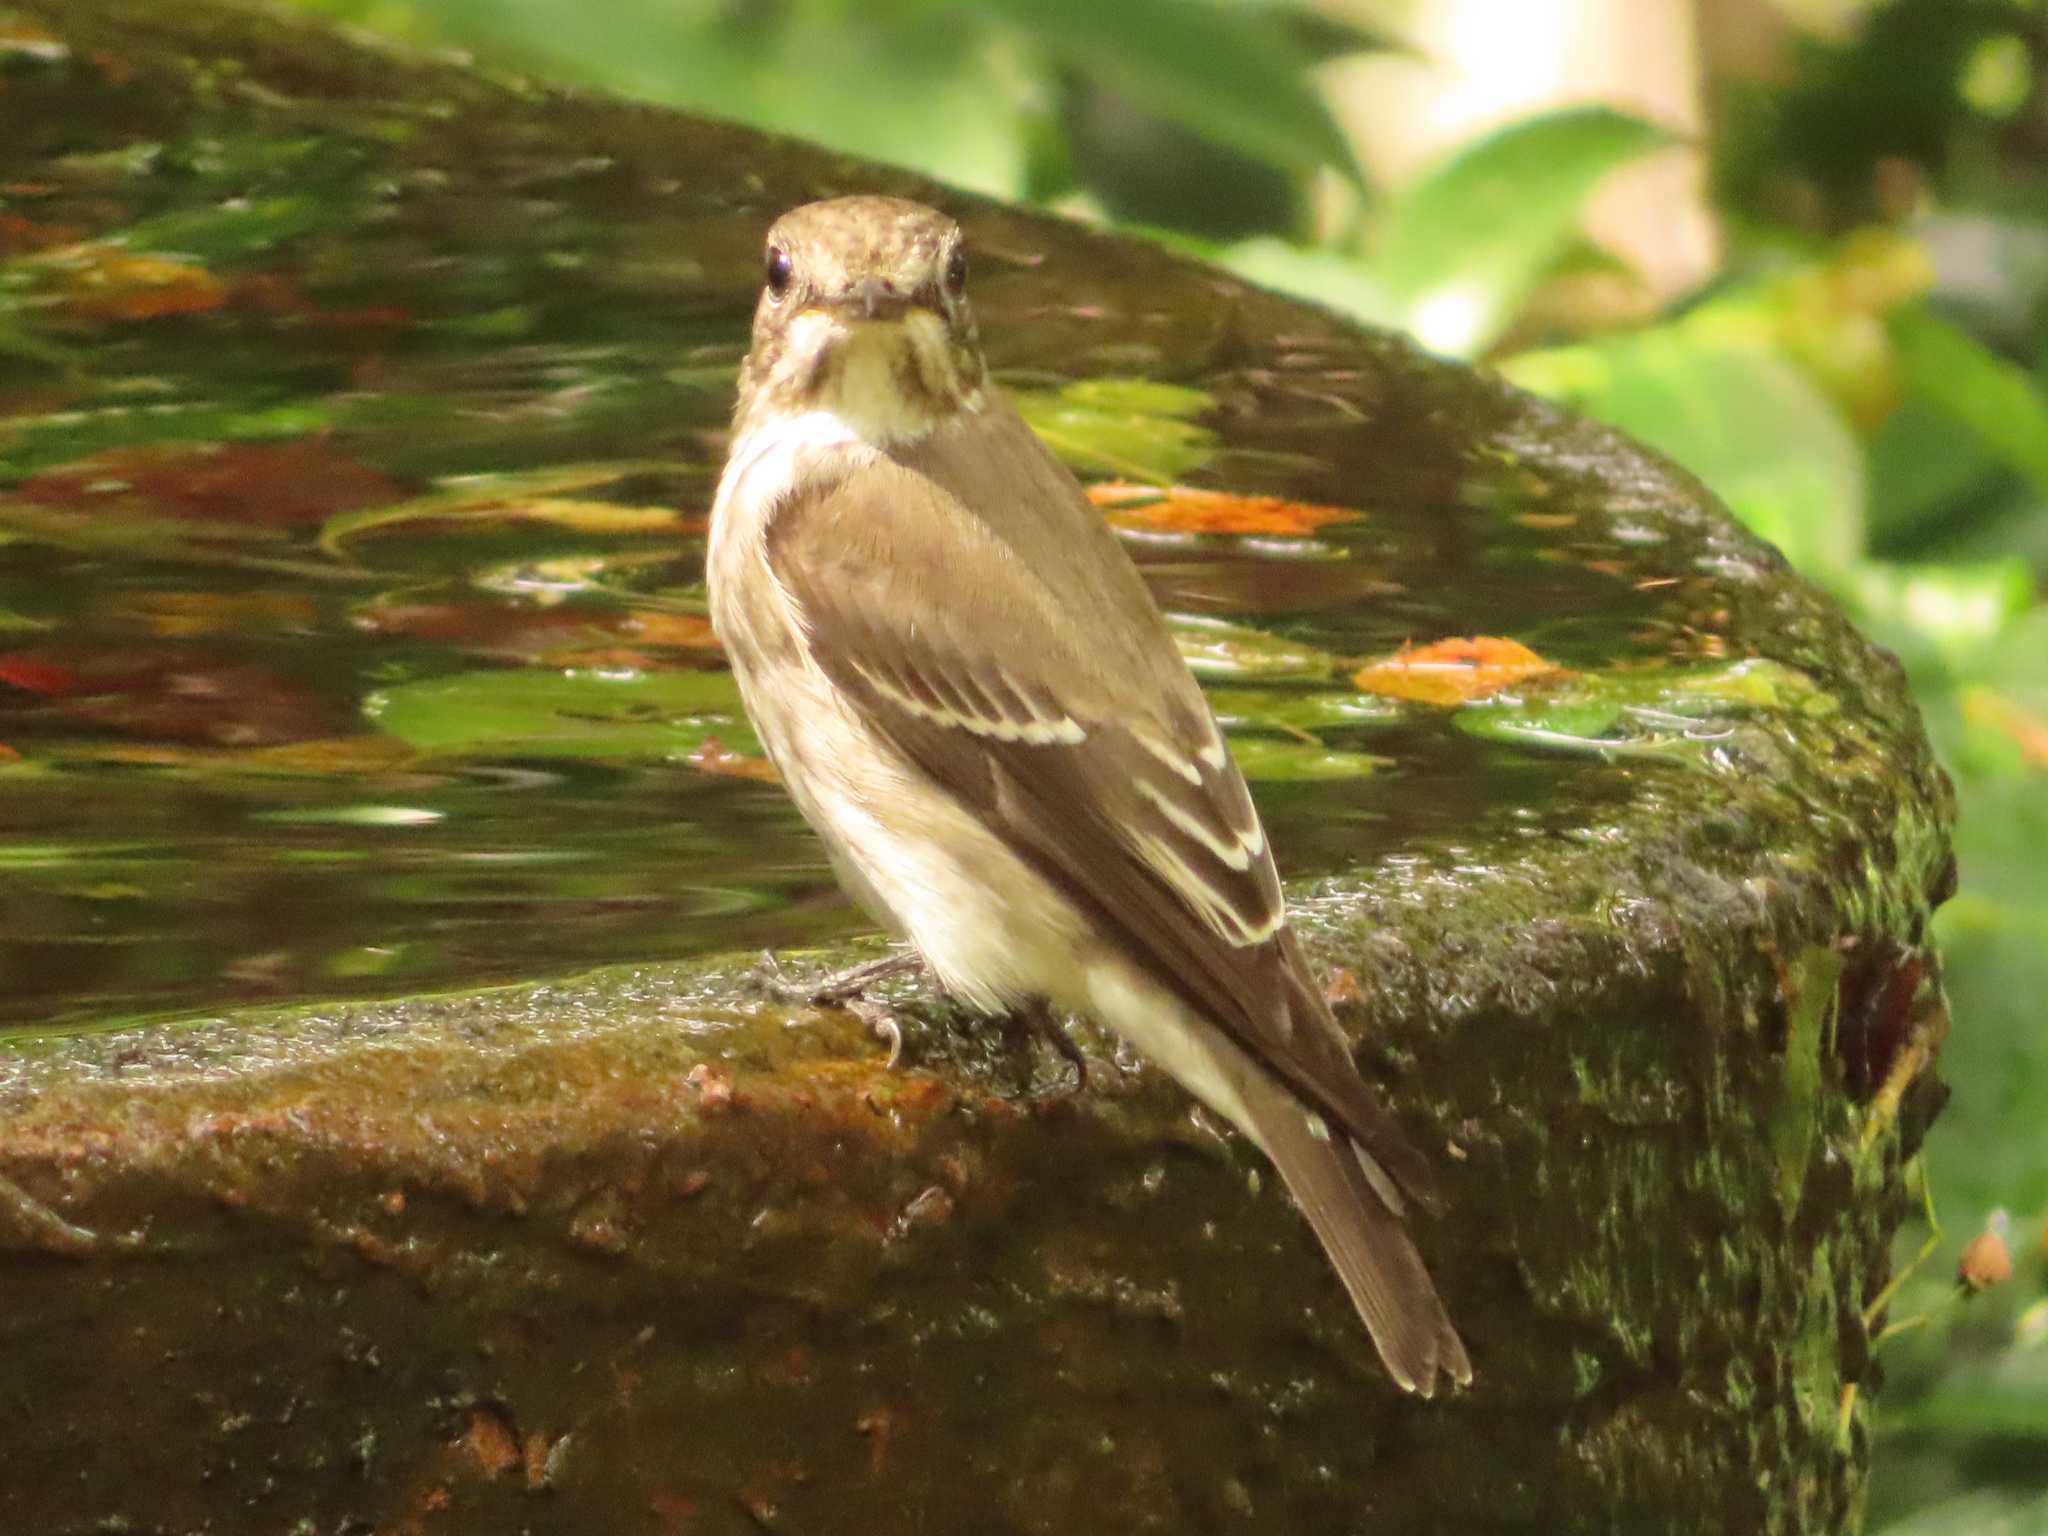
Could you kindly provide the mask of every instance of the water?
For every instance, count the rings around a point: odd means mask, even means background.
[[[720,659],[701,637],[702,534],[769,217],[804,197],[877,185],[818,158],[620,107],[561,101],[511,125],[492,112],[495,87],[421,71],[400,107],[363,63],[312,62],[290,95],[99,49],[86,22],[9,65],[0,148],[0,1037],[287,1000],[432,990],[710,950],[823,942],[862,929],[778,787],[689,762],[705,734],[744,752],[746,727],[717,702]],[[1286,874],[1326,873],[1409,849],[1560,835],[1653,768],[1596,754],[1543,754],[1474,737],[1443,711],[1406,709],[1316,730],[1322,748],[1383,758],[1374,772],[1305,778],[1302,734],[1277,720],[1284,700],[1350,692],[1349,671],[1408,642],[1475,633],[1510,636],[1574,670],[1715,657],[1741,623],[1687,541],[1633,530],[1613,486],[1526,448],[1525,407],[1496,389],[1138,248],[996,210],[966,209],[976,253],[975,297],[998,376],[1047,405],[1075,379],[1153,380],[1201,392],[1191,415],[1127,400],[1089,414],[1088,479],[1125,469],[1356,512],[1303,538],[1133,532],[1132,547],[1173,610],[1237,618],[1327,656],[1322,680],[1252,681],[1251,730],[1275,755],[1256,788]],[[655,680],[702,705],[593,704],[606,733],[536,745],[504,679]],[[390,731],[389,699],[414,700],[409,733]],[[455,707],[419,689],[454,678]]]

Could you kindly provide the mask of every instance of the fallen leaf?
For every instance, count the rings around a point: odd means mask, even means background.
[[[520,1466],[523,1460],[515,1429],[504,1412],[493,1405],[479,1404],[471,1408],[463,1446],[479,1469],[488,1477],[502,1476]]]
[[[311,598],[277,593],[146,592],[117,594],[107,607],[109,616],[141,625],[154,635],[170,639],[219,633],[250,634],[285,631],[310,632],[317,624],[318,610]]]
[[[627,613],[619,623],[620,632],[644,646],[711,651],[720,651],[722,647],[708,618],[692,614],[635,610]]]
[[[767,783],[780,783],[779,774],[768,759],[735,752],[727,748],[715,737],[707,737],[687,756],[686,761],[699,771],[709,774],[747,779]]]
[[[0,250],[12,253],[27,253],[76,244],[83,232],[75,226],[42,225],[19,215],[0,214]]]
[[[364,505],[388,503],[398,492],[382,474],[333,451],[320,436],[306,436],[279,441],[112,449],[32,477],[14,490],[21,499],[49,508],[116,516],[147,515],[278,528],[323,522]]]
[[[107,648],[66,655],[62,663],[23,653],[0,658],[0,680],[21,679],[18,685],[59,700],[56,710],[69,720],[150,740],[155,745],[187,743],[235,747],[256,747],[336,735],[348,722],[345,702],[258,667],[225,663],[207,655],[187,655],[166,649]]]
[[[22,762],[22,753],[0,742],[0,764]]]
[[[1491,637],[1457,637],[1403,650],[1392,657],[1359,670],[1353,683],[1363,691],[1412,702],[1452,707],[1493,694],[1529,678],[1554,674],[1560,670],[1517,641]]]
[[[464,477],[418,498],[330,518],[319,537],[321,547],[336,558],[347,559],[346,545],[353,538],[417,523],[499,523],[511,521],[537,521],[592,534],[702,533],[706,520],[665,506],[635,506],[562,494],[612,483],[648,467],[644,463],[619,464],[573,465],[543,471]]]
[[[1126,529],[1200,534],[1259,535],[1275,537],[1305,537],[1328,525],[1358,520],[1359,514],[1348,509],[1293,501],[1283,498],[1177,486],[1161,487],[1115,480],[1089,486],[1089,499],[1105,512],[1111,525]]]
[[[74,691],[77,686],[76,677],[66,668],[25,653],[0,654],[0,683],[43,696],[59,696]]]
[[[1183,659],[1197,676],[1205,678],[1270,680],[1326,678],[1336,665],[1334,658],[1319,650],[1289,641],[1258,629],[1207,616],[1169,613],[1167,623]]]
[[[134,322],[212,311],[228,303],[229,288],[206,269],[195,264],[159,256],[134,254],[103,246],[91,245],[67,248],[75,258],[66,262],[61,283],[65,313],[95,321]]]

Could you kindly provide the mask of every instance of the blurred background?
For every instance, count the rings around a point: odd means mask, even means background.
[[[308,8],[421,45],[470,51],[486,63],[709,113],[911,167],[958,185],[1139,232],[1500,372],[1633,432],[1691,469],[1903,657],[1962,800],[1962,891],[1937,921],[1956,1021],[1944,1064],[1956,1094],[1922,1161],[1927,1215],[1901,1238],[1902,1282],[1880,1352],[1888,1373],[1871,1528],[1891,1536],[2048,1530],[2048,879],[2048,611],[2040,600],[2048,556],[2048,0],[731,0],[299,0]]]

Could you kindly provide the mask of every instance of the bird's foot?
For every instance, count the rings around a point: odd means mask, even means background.
[[[1035,999],[1012,1013],[1011,1018],[1018,1026],[1033,1033],[1051,1044],[1072,1070],[1071,1083],[1058,1091],[1061,1097],[1079,1093],[1085,1088],[1087,1080],[1086,1058],[1060,1018],[1044,999]]]
[[[893,1071],[899,1064],[903,1048],[903,1029],[892,1007],[864,996],[872,985],[925,969],[917,951],[906,949],[834,974],[810,986],[792,981],[773,952],[764,950],[752,974],[752,982],[776,1002],[790,1008],[807,1007],[843,1009],[858,1018],[875,1038],[887,1043],[889,1049],[886,1066]]]
[[[888,1044],[889,1049],[884,1068],[892,1071],[899,1065],[903,1048],[903,1030],[894,1010],[885,1005],[854,998],[839,1005],[861,1020],[873,1037]]]

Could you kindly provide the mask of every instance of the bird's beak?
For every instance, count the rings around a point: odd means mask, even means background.
[[[852,297],[863,318],[871,320],[877,318],[878,312],[891,297],[887,283],[877,278],[864,278],[854,285]]]

